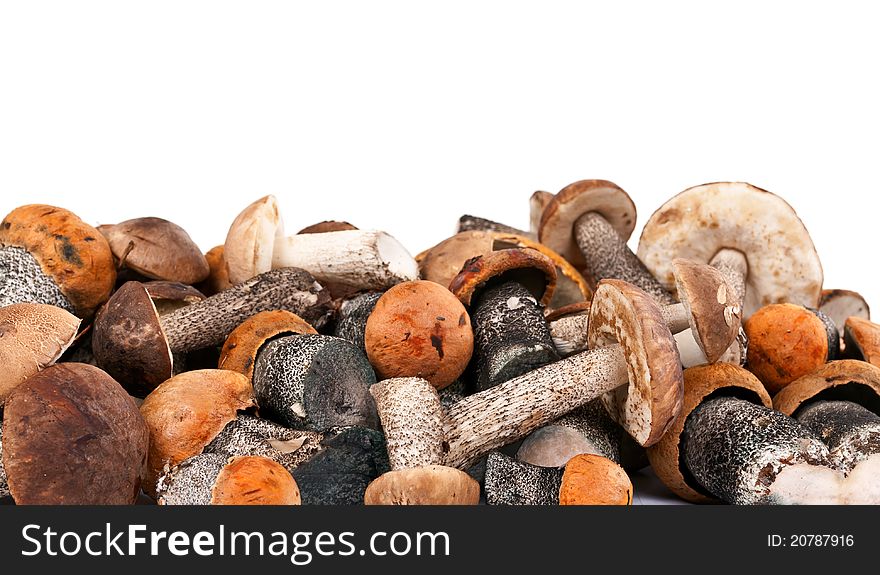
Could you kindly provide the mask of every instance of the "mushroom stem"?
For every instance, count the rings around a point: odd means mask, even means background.
[[[396,470],[444,464],[443,409],[436,389],[427,381],[417,378],[389,378],[371,386],[369,391],[374,397],[386,440],[391,469]]]
[[[848,475],[857,464],[880,452],[880,416],[860,405],[850,401],[840,401],[820,400],[812,403],[797,412],[794,416],[799,422],[818,436],[830,448],[830,459],[834,467]]]
[[[716,253],[709,263],[712,266],[719,270],[733,289],[737,300],[742,307],[745,296],[745,281],[748,274],[748,263],[744,253],[738,250],[727,248],[723,248]]]
[[[443,422],[443,431],[448,448],[443,465],[464,469],[489,451],[521,439],[538,428],[611,390],[626,384],[628,380],[626,359],[621,346],[613,345],[587,351],[539,368],[479,393],[467,397],[450,408]]]
[[[2,442],[2,421],[0,421],[0,499],[1,499],[10,495],[8,484],[7,476],[2,460],[3,451]]]
[[[366,353],[365,336],[366,323],[376,304],[383,292],[366,292],[344,301],[341,305],[336,324],[332,335],[349,341]]]
[[[492,505],[558,505],[565,463],[557,467],[539,466],[517,460],[498,451],[491,451],[487,458],[484,490],[487,504]]]
[[[384,290],[398,283],[418,279],[418,266],[410,254],[396,239],[384,232],[371,230],[347,230],[317,234],[298,234],[275,240],[272,256],[272,268],[297,267],[310,272],[320,283],[329,286],[351,288],[359,290],[368,289]]]
[[[562,467],[574,456],[585,453],[600,455],[618,463],[621,463],[621,445],[625,435],[623,429],[611,418],[600,399],[596,399],[582,406],[549,424],[537,430],[525,438],[517,452],[517,459],[523,462],[545,467]]]
[[[221,345],[230,332],[245,319],[261,311],[281,309],[291,311],[314,325],[320,325],[325,319],[325,305],[329,297],[319,284],[301,270],[294,268],[283,268],[261,274],[199,302],[176,310],[161,317],[160,322],[172,352],[185,352]]]
[[[73,305],[64,295],[53,279],[44,273],[35,257],[25,249],[17,246],[5,246],[0,248],[0,307],[17,303],[32,302],[54,305],[71,313],[75,313]]]
[[[600,280],[609,278],[620,279],[637,286],[653,296],[660,306],[677,303],[672,294],[662,286],[620,236],[614,228],[603,216],[596,212],[589,212],[579,217],[574,226],[576,242],[586,262],[587,271],[595,286]]]
[[[816,502],[812,486],[804,484],[804,490],[799,494],[786,488],[780,491],[774,489],[774,484],[781,471],[792,466],[798,466],[810,473],[820,473],[829,461],[828,448],[806,428],[790,417],[766,407],[731,397],[720,397],[703,402],[687,418],[682,438],[683,462],[687,470],[704,490],[718,498],[732,504],[809,503]]]
[[[517,235],[527,237],[531,239],[536,239],[536,234],[522,230],[491,220],[466,214],[461,216],[459,219],[456,233],[471,231],[490,231]]]

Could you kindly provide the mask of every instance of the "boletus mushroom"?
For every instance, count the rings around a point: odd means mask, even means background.
[[[844,326],[844,338],[847,357],[865,361],[874,365],[880,366],[880,325],[864,318],[853,316],[846,319]]]
[[[818,309],[831,319],[840,332],[841,340],[841,352],[845,349],[844,335],[843,330],[846,320],[850,317],[855,317],[870,320],[870,309],[864,298],[858,293],[854,291],[838,289],[823,289],[820,299]]]

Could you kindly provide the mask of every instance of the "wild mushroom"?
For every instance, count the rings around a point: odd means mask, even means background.
[[[685,390],[683,409],[665,436],[648,450],[648,457],[658,477],[678,496],[688,501],[703,503],[720,500],[735,504],[821,503],[836,495],[834,482],[840,477],[828,466],[828,449],[818,438],[792,418],[772,409],[771,400],[761,382],[747,370],[726,362],[690,367],[684,372]]]
[[[675,299],[669,291],[663,287],[626,244],[634,228],[636,219],[636,208],[629,196],[620,188],[611,182],[603,180],[582,180],[565,187],[548,202],[542,213],[538,239],[577,267],[584,267],[588,277],[595,286],[601,279],[619,279],[637,286],[656,298],[660,305],[675,304]]]
[[[157,500],[160,505],[299,505],[301,501],[299,489],[294,479],[284,467],[268,458],[256,456],[247,456],[227,458],[221,455],[203,453],[189,458],[174,467],[160,479]]]
[[[341,304],[332,335],[349,341],[366,353],[365,339],[366,323],[376,304],[382,295],[382,292],[365,292],[344,300]]]
[[[166,280],[191,285],[203,281],[209,276],[210,268],[205,256],[183,228],[165,219],[154,217],[142,217],[124,221],[114,225],[104,225],[97,228],[107,240],[120,268],[131,270],[143,277],[156,280]]]
[[[537,238],[533,234],[492,220],[466,214],[460,217],[456,229],[456,233],[472,231],[484,231],[497,232],[522,236],[535,240]]]
[[[760,309],[744,324],[749,343],[747,358],[748,369],[761,380],[771,394],[775,394],[795,379],[814,371],[827,362],[837,358],[840,336],[832,321],[819,311],[792,304],[771,304]]]
[[[54,305],[83,318],[90,318],[97,307],[108,299],[115,285],[116,273],[110,246],[101,234],[68,210],[51,206],[34,204],[16,208],[5,217],[0,225],[0,306],[23,302],[33,302]]]
[[[39,371],[56,362],[76,338],[80,320],[70,313],[56,306],[37,303],[16,303],[0,307],[0,364],[3,368],[0,378],[0,406],[2,406],[12,391],[20,384]]]
[[[416,262],[403,246],[388,234],[378,231],[350,230],[310,234],[298,234],[285,237],[276,201],[273,196],[266,196],[248,206],[237,217],[230,227],[226,240],[224,253],[231,282],[238,283],[271,269],[287,267],[296,267],[306,270],[333,293],[342,293],[367,289],[385,289],[403,281],[414,280],[419,276]]]
[[[601,400],[596,399],[578,408],[549,424],[538,429],[526,437],[521,444],[516,454],[516,459],[524,463],[542,467],[562,467],[573,457],[580,454],[594,454],[602,456],[620,464],[620,445],[624,434],[622,428],[610,417]]]
[[[836,468],[847,474],[867,459],[880,459],[880,368],[862,361],[850,360],[840,360],[827,363],[814,372],[801,377],[788,385],[773,398],[774,407],[783,413],[792,416],[818,436],[830,448],[830,460]]]
[[[845,321],[844,332],[845,349],[847,357],[863,360],[874,365],[880,366],[880,325],[863,318],[851,317]]]
[[[473,350],[473,334],[470,317],[461,302],[446,288],[430,281],[420,280],[398,284],[384,293],[376,303],[367,321],[364,336],[367,355],[380,379],[399,377],[422,377],[439,389],[450,384],[463,373],[471,358]]]
[[[342,231],[357,230],[358,228],[348,222],[342,221],[326,220],[305,227],[296,233],[299,234],[303,234],[322,233],[338,231]]]
[[[290,310],[318,327],[324,321],[329,296],[307,272],[294,268],[283,268],[256,276],[245,282],[208,298],[160,317],[143,284],[133,281],[120,287],[95,319],[92,347],[98,364],[135,395],[147,393],[173,374],[172,354],[221,345],[229,333],[244,320],[260,311],[282,309]]]
[[[53,365],[30,377],[10,395],[4,407],[2,461],[8,480],[8,489],[17,504],[134,504],[143,481],[148,447],[148,430],[133,401],[113,379],[96,367],[83,364],[66,363]]]
[[[693,187],[675,196],[658,209],[645,224],[639,241],[638,256],[664,287],[671,290],[675,286],[671,263],[674,258],[685,258],[717,267],[728,276],[728,280],[737,292],[743,292],[743,318],[747,319],[761,307],[774,303],[791,303],[815,308],[818,304],[823,278],[822,267],[809,234],[791,206],[774,194],[745,183],[726,183],[722,182]]]
[[[207,278],[195,286],[200,291],[206,295],[210,296],[233,286],[229,281],[228,272],[224,256],[224,246],[220,245],[214,247],[204,255],[209,267],[209,273]]]
[[[544,306],[551,300],[556,283],[556,269],[551,259],[528,247],[494,251],[468,260],[448,288],[465,306],[469,306],[473,324],[474,351],[472,361],[474,382],[477,390],[481,391],[546,364],[559,359],[543,311]]]
[[[364,501],[365,505],[476,505],[479,501],[480,488],[478,483],[464,472],[453,468],[437,465],[430,465],[425,467],[409,468],[387,472],[371,482],[365,492]]]
[[[545,191],[536,191],[531,195],[529,200],[530,226],[529,228],[530,234],[537,238],[539,232],[541,219],[543,215],[543,211],[553,198],[555,194]]]
[[[469,259],[480,255],[484,255],[496,250],[524,247],[535,249],[551,259],[557,267],[557,286],[553,298],[548,305],[552,308],[556,308],[573,303],[588,300],[592,297],[592,291],[586,281],[576,269],[561,256],[542,244],[523,236],[485,231],[472,231],[459,233],[441,242],[416,256],[422,279],[433,281],[447,287]]]
[[[836,289],[823,289],[820,299],[818,309],[832,320],[839,331],[841,353],[845,350],[844,332],[843,328],[848,317],[856,317],[870,320],[870,309],[867,303],[861,295],[855,291]]]

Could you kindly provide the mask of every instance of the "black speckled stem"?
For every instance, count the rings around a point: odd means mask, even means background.
[[[811,403],[796,412],[795,417],[799,422],[818,436],[831,450],[830,458],[834,467],[848,474],[858,463],[875,454],[880,453],[880,416],[856,403],[848,401],[827,401],[819,400]]]

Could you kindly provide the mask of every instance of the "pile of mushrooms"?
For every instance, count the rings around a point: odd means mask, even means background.
[[[21,205],[0,222],[0,476],[0,502],[22,504],[293,505],[627,505],[640,496],[636,479],[653,472],[674,495],[693,503],[766,504],[880,504],[880,324],[871,323],[868,303],[855,291],[824,287],[822,266],[808,232],[791,205],[770,192],[736,181],[691,187],[668,200],[647,219],[635,250],[628,246],[637,218],[635,203],[623,189],[607,180],[581,180],[555,194],[539,190],[529,198],[529,229],[464,214],[454,235],[415,255],[385,231],[360,229],[345,221],[323,221],[286,235],[277,198],[266,196],[244,206],[221,243],[204,253],[182,227],[160,217],[146,217],[92,226],[67,209],[43,205]]]

